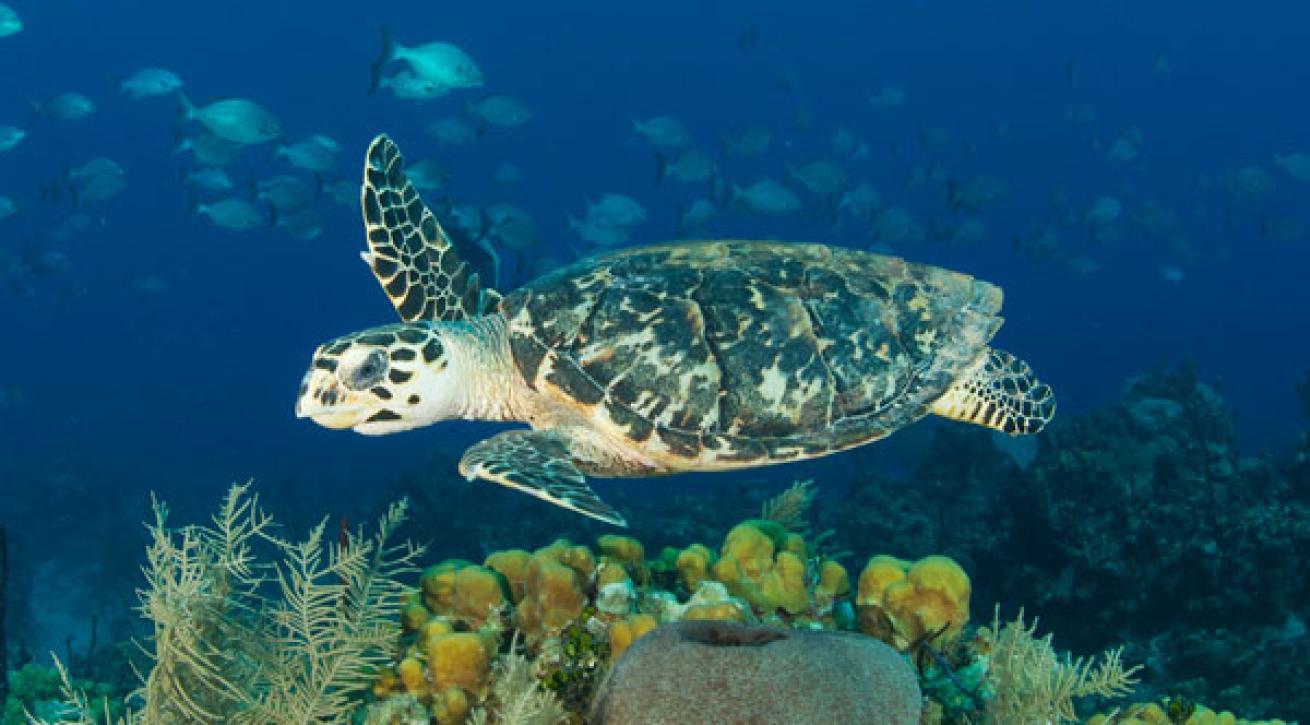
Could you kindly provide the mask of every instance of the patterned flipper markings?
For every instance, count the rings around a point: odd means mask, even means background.
[[[468,449],[459,463],[459,472],[468,479],[482,478],[526,493],[562,507],[596,519],[620,526],[627,526],[624,517],[600,499],[587,484],[584,476],[571,461],[567,437],[555,430],[517,430],[499,434],[476,444]]]
[[[1039,433],[1055,415],[1056,403],[1051,388],[1037,379],[1028,364],[1007,352],[991,349],[984,363],[971,375],[957,382],[931,407],[934,414],[952,419],[988,427],[1013,435],[1025,435]]]
[[[493,290],[481,290],[478,276],[458,255],[451,241],[404,172],[404,161],[396,144],[387,135],[379,135],[369,146],[364,170],[361,204],[369,249],[361,255],[372,270],[402,319],[407,322],[427,320],[459,320],[479,316],[499,296]]]

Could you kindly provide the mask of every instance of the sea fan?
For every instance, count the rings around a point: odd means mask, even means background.
[[[135,697],[141,704],[137,723],[246,723],[275,724],[337,722],[346,720],[377,670],[395,657],[399,632],[396,617],[403,589],[400,578],[412,572],[421,548],[408,543],[397,545],[390,539],[405,517],[406,503],[393,504],[381,518],[375,534],[344,530],[338,541],[325,541],[326,520],[312,529],[306,539],[296,543],[274,535],[272,519],[248,493],[249,484],[232,486],[210,527],[167,528],[167,507],[156,501],[139,610],[155,627],[148,652],[154,663]],[[258,552],[269,547],[277,556],[263,559]]]

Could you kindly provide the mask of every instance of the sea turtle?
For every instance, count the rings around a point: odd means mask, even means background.
[[[524,422],[532,427],[497,434],[468,448],[458,465],[462,475],[503,484],[600,520],[624,526],[624,518],[593,493],[584,476],[641,477],[680,472],[729,470],[814,458],[875,441],[931,413],[1018,435],[1039,432],[1055,413],[1054,396],[1022,360],[987,345],[1000,325],[1001,289],[968,275],[862,251],[814,244],[749,241],[696,241],[643,246],[587,258],[538,278],[504,297],[482,286],[407,178],[398,146],[384,134],[370,144],[363,173],[362,208],[369,249],[363,255],[403,321],[340,337],[317,348],[299,391],[296,413],[327,427],[371,434],[392,433],[454,418]]]

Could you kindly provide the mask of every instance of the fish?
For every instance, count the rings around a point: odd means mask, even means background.
[[[713,218],[717,213],[717,206],[709,200],[704,198],[697,198],[679,215],[678,236],[683,236],[689,233],[696,233],[702,230]]]
[[[533,114],[521,101],[512,96],[504,94],[498,94],[485,97],[475,102],[466,103],[465,110],[468,115],[478,121],[480,130],[484,130],[488,126],[511,127],[522,125],[532,118]]]
[[[229,174],[224,169],[217,167],[199,167],[197,168],[183,168],[181,172],[181,179],[183,184],[194,190],[209,192],[221,192],[233,190],[235,185]]]
[[[653,145],[658,148],[670,149],[684,146],[690,141],[690,133],[684,124],[676,118],[666,115],[662,115],[645,120],[633,120],[633,131],[644,137]]]
[[[882,199],[880,193],[868,182],[860,182],[859,184],[843,192],[837,206],[838,213],[846,213],[858,219],[870,220],[882,206]]]
[[[802,206],[800,199],[790,190],[773,178],[766,178],[757,181],[744,188],[733,184],[731,191],[731,202],[733,207],[747,212],[765,215],[784,215],[798,211]]]
[[[133,278],[132,283],[134,288],[141,292],[149,294],[161,294],[169,291],[171,286],[166,278],[158,275],[146,275]]]
[[[273,157],[284,159],[292,166],[316,174],[329,172],[336,164],[339,147],[336,141],[322,134],[315,134],[300,141],[286,144],[276,144]]]
[[[1122,210],[1122,204],[1116,197],[1107,195],[1096,199],[1084,216],[1085,223],[1091,227],[1102,227],[1110,225],[1118,219]]]
[[[266,202],[280,214],[287,214],[309,206],[317,196],[319,190],[311,187],[297,176],[281,175],[256,182],[255,189],[255,199]]]
[[[724,137],[721,144],[724,156],[751,157],[760,155],[767,151],[771,143],[772,135],[768,129],[758,126],[750,126],[743,129],[734,136]]]
[[[408,70],[402,70],[390,76],[384,77],[378,82],[378,87],[389,90],[397,99],[416,101],[427,101],[447,95],[450,91],[451,87],[429,79],[418,76]]]
[[[202,107],[195,106],[184,93],[178,93],[179,105],[179,118],[183,121],[198,121],[215,136],[238,145],[251,145],[269,142],[281,136],[281,128],[276,118],[266,109],[253,101],[241,98],[230,98],[219,100]]]
[[[625,227],[607,224],[602,222],[589,219],[579,220],[569,215],[567,222],[570,229],[578,234],[579,238],[593,245],[603,247],[617,247],[626,244],[630,239],[629,233]]]
[[[511,186],[521,182],[523,178],[523,174],[520,168],[516,165],[510,162],[502,162],[496,169],[493,175],[493,181],[498,184],[504,186]]]
[[[221,138],[202,128],[201,132],[189,136],[180,134],[174,139],[173,154],[191,152],[196,162],[205,166],[215,166],[220,167],[229,165],[235,160],[239,145]]]
[[[84,120],[96,112],[97,106],[91,99],[82,94],[74,92],[65,92],[54,96],[44,102],[33,102],[31,108],[34,116],[44,116],[59,121],[70,122]]]
[[[1301,181],[1310,181],[1310,153],[1297,152],[1284,155],[1276,154],[1274,158],[1276,166],[1280,167],[1292,177]]]
[[[481,69],[467,53],[455,45],[442,42],[433,42],[415,47],[400,45],[394,41],[388,28],[382,27],[382,51],[379,57],[372,65],[372,83],[368,93],[374,94],[381,85],[386,66],[394,61],[404,62],[413,75],[448,89],[460,89],[483,86],[484,79]]]
[[[897,107],[903,104],[905,100],[906,94],[900,87],[894,86],[886,86],[877,93],[870,96],[869,101],[874,107],[881,108],[890,108]]]
[[[2,125],[0,128],[0,153],[7,152],[18,146],[27,136],[25,129],[10,125]]]
[[[497,239],[508,248],[516,250],[524,250],[538,243],[539,237],[536,225],[530,214],[521,208],[511,204],[502,203],[489,206],[485,210],[489,235]]]
[[[671,162],[660,152],[656,153],[657,170],[654,183],[659,183],[665,178],[670,176],[680,181],[691,183],[698,183],[708,181],[715,175],[716,166],[709,154],[697,149],[691,149]]]
[[[20,210],[18,204],[13,199],[4,196],[0,196],[0,221],[14,216],[18,214]]]
[[[333,202],[353,209],[358,207],[360,203],[360,187],[358,181],[342,178],[325,185],[324,192]]]
[[[906,209],[898,206],[892,206],[884,209],[877,214],[870,227],[870,241],[876,245],[883,245],[888,249],[899,243],[913,243],[922,241],[926,236],[923,228]]]
[[[276,226],[286,231],[292,238],[306,241],[318,238],[324,231],[324,226],[321,216],[317,210],[311,206],[295,210],[289,214],[278,214],[276,221]]]
[[[178,75],[170,70],[159,68],[143,68],[135,72],[130,76],[119,83],[120,91],[131,98],[137,100],[145,98],[170,94],[183,88],[184,83]]]
[[[798,168],[787,167],[786,178],[790,181],[794,181],[811,193],[823,196],[830,196],[838,194],[845,188],[847,181],[846,173],[841,166],[831,160],[820,160],[808,163]]]
[[[646,210],[641,204],[630,197],[621,194],[611,193],[605,193],[598,202],[589,204],[587,215],[587,222],[615,226],[630,226],[642,223],[646,220],[647,216]]]
[[[76,203],[102,204],[116,197],[126,187],[126,174],[118,163],[108,158],[98,157],[68,172],[67,178]]]
[[[24,26],[22,21],[15,10],[5,3],[0,3],[0,38],[7,37],[15,35],[23,30]]]
[[[1161,267],[1159,271],[1162,279],[1167,282],[1173,284],[1181,283],[1186,278],[1186,273],[1178,266],[1169,264]]]
[[[243,231],[268,226],[269,220],[251,203],[239,198],[228,198],[208,204],[193,201],[190,210],[191,215],[201,215],[207,217],[215,226],[236,231]]]
[[[439,118],[428,124],[425,130],[428,136],[441,145],[450,146],[462,145],[472,141],[476,138],[475,131],[467,122],[460,118],[451,116]]]
[[[444,188],[450,179],[450,173],[435,161],[428,159],[422,159],[406,165],[406,173],[416,189],[423,191],[436,191]]]

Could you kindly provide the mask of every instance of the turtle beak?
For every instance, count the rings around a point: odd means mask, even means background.
[[[318,369],[311,369],[306,375],[301,385],[295,406],[295,416],[301,419],[308,418],[323,427],[336,430],[352,428],[363,421],[366,416],[365,406],[350,404],[348,396],[332,373]]]

